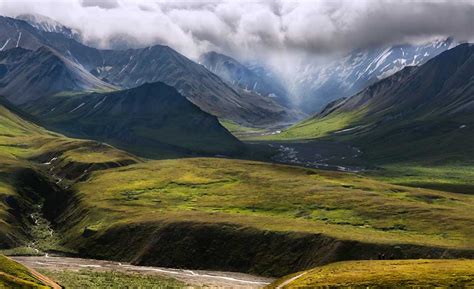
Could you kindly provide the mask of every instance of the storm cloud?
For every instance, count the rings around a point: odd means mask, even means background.
[[[48,16],[82,32],[86,42],[105,49],[130,35],[133,40],[129,45],[135,47],[142,47],[154,44],[166,44],[195,60],[204,51],[215,50],[242,58],[288,57],[290,59],[295,55],[307,55],[322,56],[349,51],[356,48],[363,48],[398,43],[421,42],[436,38],[452,36],[458,40],[472,41],[474,37],[474,1],[372,1],[368,0],[348,1],[341,0],[319,1],[168,1],[86,0],[0,1],[0,14],[13,17],[25,13],[38,13]]]

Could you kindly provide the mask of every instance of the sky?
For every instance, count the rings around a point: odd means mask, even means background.
[[[242,59],[263,59],[290,62],[302,56],[323,57],[350,52],[353,49],[404,43],[423,42],[431,39],[452,36],[459,40],[473,41],[474,37],[474,0],[428,1],[349,0],[251,1],[226,0],[220,1],[85,0],[38,0],[34,1],[20,0],[0,0],[0,14],[13,17],[25,13],[35,13],[48,16],[66,25],[81,31],[86,42],[101,48],[113,47],[125,39],[134,47],[143,47],[155,44],[168,45],[192,59],[197,59],[201,53],[213,50]]]

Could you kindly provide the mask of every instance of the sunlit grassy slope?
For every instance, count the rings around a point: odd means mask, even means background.
[[[256,128],[240,125],[232,121],[223,119],[218,120],[222,126],[223,126],[230,132],[239,139],[243,140],[245,139],[249,139],[253,136],[262,134],[266,131],[265,130],[261,128]]]
[[[0,246],[9,243],[24,244],[26,240],[17,218],[11,214],[15,212],[8,204],[7,199],[21,206],[30,206],[29,201],[18,194],[23,189],[15,178],[17,172],[29,169],[37,169],[39,160],[49,161],[53,157],[60,157],[63,163],[68,164],[74,163],[78,164],[105,163],[138,162],[138,158],[122,151],[117,150],[107,145],[89,141],[71,139],[48,131],[20,117],[21,114],[0,98],[0,199],[5,201],[0,202]],[[51,177],[52,172],[47,172],[45,178]]]
[[[357,261],[339,262],[305,271],[292,274],[276,281],[266,288],[333,288],[337,287],[350,288],[462,288],[472,288],[474,285],[474,260],[372,260],[370,261]]]
[[[46,286],[39,280],[25,267],[1,255],[0,256],[0,288],[51,288]]]
[[[259,136],[251,136],[244,139],[247,140],[263,140],[267,141],[276,140],[304,140],[315,139],[328,136],[335,132],[343,129],[352,127],[352,123],[363,117],[363,111],[355,113],[342,113],[323,118],[313,117],[298,123],[284,130],[278,134]]]
[[[464,248],[472,248],[474,217],[471,213],[474,209],[474,196],[462,195],[390,185],[354,174],[321,171],[248,161],[204,158],[156,161],[103,171],[94,172],[88,180],[75,185],[88,212],[74,228],[71,237],[76,238],[86,226],[101,231],[117,224],[170,220],[234,223],[266,230],[324,233],[338,238],[371,242],[394,243],[409,243]]]

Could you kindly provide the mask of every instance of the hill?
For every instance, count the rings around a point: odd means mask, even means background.
[[[41,202],[44,198],[43,194],[51,194],[51,196],[58,192],[57,184],[67,177],[71,179],[79,178],[84,174],[84,170],[94,170],[139,162],[138,158],[104,144],[94,142],[69,139],[58,134],[50,132],[25,119],[32,119],[18,111],[2,98],[0,98],[0,197],[1,201],[0,206],[0,249],[27,246],[30,240],[37,237],[38,230],[33,230],[32,219],[26,217],[26,214],[39,213],[35,204],[41,204],[39,211],[48,209],[47,214],[54,215],[57,210]],[[38,164],[49,162],[61,155],[66,162],[56,164],[60,171],[55,174],[40,171]],[[41,246],[50,247],[49,240],[38,240]]]
[[[48,288],[61,288],[61,287],[39,273],[30,271],[29,269],[4,256],[0,255],[0,287],[5,288]]]
[[[331,287],[370,288],[400,288],[404,287],[427,288],[446,288],[451,287],[466,288],[474,286],[474,261],[470,260],[378,260],[374,261],[358,261],[340,262],[316,268],[311,270],[295,273],[289,276],[282,278],[265,288],[326,288]]]
[[[107,93],[100,93],[77,95],[59,95],[40,100],[38,103],[31,103],[25,106],[27,110],[39,119],[43,125],[51,129],[57,130],[72,136],[99,140],[109,143],[143,156],[156,158],[197,154],[204,155],[233,155],[241,153],[243,149],[242,144],[221,125],[216,117],[206,113],[190,102],[172,87],[160,82],[142,85],[138,87],[126,90]]]

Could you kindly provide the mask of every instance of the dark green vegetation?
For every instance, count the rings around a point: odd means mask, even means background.
[[[0,288],[51,288],[46,286],[43,282],[28,269],[22,265],[17,263],[14,261],[5,257],[5,256],[0,255]]]
[[[174,288],[187,288],[186,284],[176,280],[163,277],[153,276],[148,276],[145,274],[128,274],[111,271],[97,272],[89,270],[83,270],[75,272],[69,271],[61,271],[41,270],[42,273],[55,279],[59,284],[65,288],[145,288],[169,289]]]
[[[380,260],[374,261],[370,261],[356,261],[340,262],[289,275],[278,280],[265,288],[334,288],[336,287],[365,288],[471,288],[474,284],[474,260]]]
[[[40,100],[38,103],[29,103],[27,110],[37,117],[47,127],[75,137],[88,138],[104,141],[143,156],[156,158],[196,154],[207,155],[221,154],[234,155],[242,152],[244,146],[218,122],[217,118],[206,113],[190,102],[173,88],[162,83],[154,83],[127,90],[107,93],[100,93],[81,95],[59,95]]]

